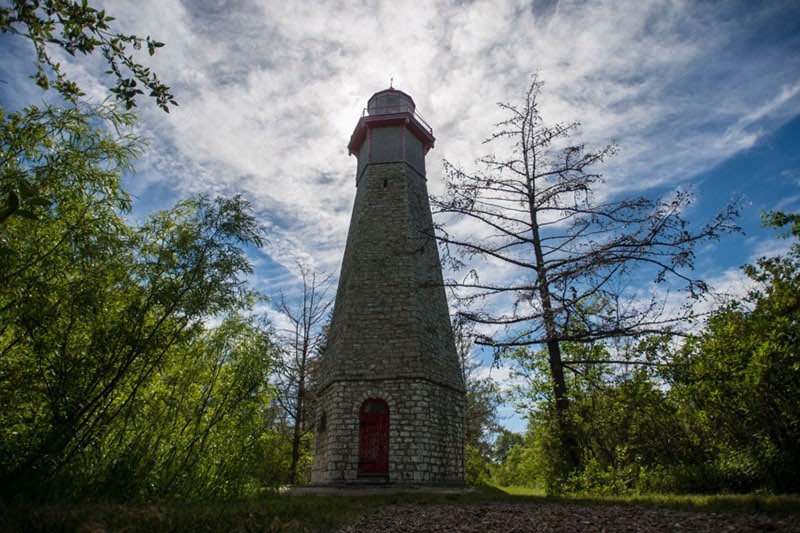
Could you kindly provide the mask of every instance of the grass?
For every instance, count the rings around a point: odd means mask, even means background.
[[[714,513],[727,513],[732,512],[752,514],[757,513],[781,515],[790,514],[800,514],[800,495],[735,494],[695,495],[657,494],[623,495],[595,495],[591,494],[547,497],[542,490],[522,487],[499,487],[498,489],[510,496],[516,496],[523,500],[532,501],[536,500],[608,505],[612,504],[625,505],[653,506],[688,511]]]
[[[692,511],[782,514],[800,514],[800,496],[750,495],[711,495],[569,496],[560,497],[546,496],[541,490],[516,487],[483,487],[473,492],[458,494],[427,494],[413,493],[343,496],[323,496],[266,494],[260,498],[246,501],[201,503],[167,502],[152,504],[87,503],[79,504],[23,505],[0,508],[0,531],[185,531],[327,531],[355,520],[362,515],[391,504],[458,505],[490,501],[533,504],[550,503],[567,503],[589,505],[634,505],[653,506]]]

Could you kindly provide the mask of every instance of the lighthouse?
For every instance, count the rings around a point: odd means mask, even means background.
[[[312,484],[375,482],[408,483],[464,483],[465,390],[451,326],[426,185],[425,156],[434,145],[433,131],[417,112],[412,97],[392,87],[372,95],[348,143],[349,153],[357,158],[355,182],[356,193],[326,350],[320,361],[312,471]]]

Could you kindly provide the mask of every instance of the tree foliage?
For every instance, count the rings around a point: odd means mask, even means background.
[[[483,365],[473,352],[475,334],[473,325],[466,321],[457,319],[453,325],[455,342],[462,374],[465,385],[465,434],[466,456],[466,477],[468,483],[474,485],[487,483],[491,474],[491,465],[494,458],[494,438],[502,432],[499,422],[498,410],[503,401],[502,395],[496,381],[489,376],[482,375],[481,370]]]
[[[232,313],[220,325],[193,335],[191,341],[173,346],[150,380],[142,384],[135,395],[128,394],[120,402],[125,405],[119,416],[105,427],[89,450],[85,450],[62,480],[68,490],[86,483],[94,495],[110,495],[122,499],[161,498],[170,497],[223,499],[255,493],[264,486],[278,484],[286,479],[286,463],[281,460],[288,452],[274,428],[275,413],[269,407],[274,395],[267,384],[275,363],[276,352],[267,328],[256,319]]]
[[[466,407],[465,412],[466,442],[478,450],[487,458],[491,456],[491,443],[494,437],[500,430],[498,415],[498,409],[502,402],[502,398],[498,385],[495,380],[481,372],[483,364],[473,352],[475,334],[472,325],[462,320],[457,320],[454,326],[454,334],[460,362],[460,366],[466,389]]]
[[[131,203],[120,184],[121,175],[140,148],[135,138],[98,125],[98,118],[124,129],[131,117],[107,107],[76,106],[61,110],[32,108],[4,118],[3,141],[11,175],[22,175],[49,204],[25,206],[37,220],[11,216],[0,228],[0,422],[0,482],[4,497],[47,494],[80,495],[108,485],[142,496],[157,489],[186,495],[206,490],[227,495],[244,488],[225,485],[234,471],[243,474],[240,459],[264,443],[275,419],[266,413],[270,400],[266,373],[272,370],[274,353],[267,329],[244,317],[257,297],[242,277],[252,271],[242,247],[262,243],[262,232],[242,198],[196,198],[154,215],[139,227],[129,225],[124,217]],[[205,321],[228,316],[219,327],[208,330]]]
[[[664,372],[672,366],[616,363],[596,363],[599,359],[609,357],[606,342],[586,344],[565,343],[564,356],[581,361],[592,354],[591,362],[575,364],[574,372],[567,374],[570,406],[566,413],[570,437],[579,453],[576,461],[569,461],[562,449],[564,425],[555,410],[544,354],[532,360],[522,353],[518,373],[517,400],[525,405],[529,418],[529,428],[523,443],[509,453],[508,464],[499,469],[502,479],[520,484],[544,487],[549,493],[575,492],[580,493],[701,492],[709,490],[707,463],[711,457],[701,434],[694,431],[691,415],[664,384]],[[629,349],[648,359],[669,359],[670,345],[663,336],[636,341]]]
[[[76,103],[84,94],[75,81],[69,79],[60,63],[53,56],[51,50],[54,46],[72,56],[93,54],[99,50],[109,69],[106,73],[116,80],[110,92],[129,110],[136,105],[136,98],[146,90],[160,108],[168,112],[170,105],[177,105],[169,87],[159,80],[156,74],[137,60],[136,52],[145,48],[150,57],[164,45],[148,36],[144,38],[113,31],[109,24],[115,19],[102,10],[98,10],[88,4],[86,0],[14,0],[9,7],[0,7],[0,31],[28,38],[34,47],[36,71],[32,76],[38,86],[45,90],[52,87],[67,100]]]
[[[788,236],[794,240],[785,254],[760,259],[744,271],[757,284],[749,294],[718,309],[709,319],[705,330],[686,344],[674,367],[671,377],[674,392],[688,412],[693,413],[696,431],[704,435],[713,454],[716,485],[731,490],[750,490],[761,487],[782,491],[798,491],[800,487],[800,355],[800,214],[769,213],[764,216],[766,224],[774,228],[790,226]]]
[[[140,153],[141,147],[131,135],[126,134],[113,138],[99,129],[92,127],[91,120],[103,119],[116,128],[123,129],[132,126],[135,117],[128,113],[122,113],[111,106],[77,106],[64,109],[30,107],[18,113],[7,113],[0,108],[0,207],[0,225],[14,215],[33,220],[56,213],[69,214],[69,207],[83,202],[84,211],[76,210],[75,216],[94,217],[92,206],[125,210],[130,207],[130,201],[113,176],[127,170],[128,161]]]
[[[176,103],[166,86],[136,59],[135,51],[146,47],[150,55],[163,45],[156,40],[111,32],[112,18],[83,2],[22,0],[0,7],[0,31],[27,37],[36,49],[36,84],[57,90],[69,104],[64,108],[30,107],[13,114],[0,109],[0,447],[0,499],[74,499],[231,498],[289,481],[291,452],[282,433],[273,378],[280,359],[269,323],[252,312],[260,297],[244,279],[253,271],[244,249],[263,243],[263,232],[243,198],[190,198],[135,225],[129,222],[131,200],[120,183],[143,146],[130,132],[136,117],[114,105],[87,105],[81,98],[83,94],[54,58],[53,46],[73,55],[101,52],[116,83],[110,90],[127,110],[146,89],[164,111]]]
[[[52,48],[63,50],[71,56],[101,53],[109,69],[106,73],[115,79],[115,85],[109,90],[128,111],[135,106],[137,96],[144,94],[142,86],[164,111],[169,111],[169,105],[178,105],[169,89],[150,69],[137,61],[134,52],[145,47],[151,57],[164,44],[150,38],[113,32],[109,25],[115,18],[88,5],[87,1],[53,0],[15,0],[7,6],[0,6],[0,33],[26,37],[34,47],[36,72],[31,76],[42,90],[54,89],[77,109],[55,116],[50,109],[30,107],[23,113],[7,114],[5,108],[0,108],[2,124],[2,180],[0,184],[0,225],[13,215],[36,219],[35,210],[48,207],[52,200],[40,191],[44,177],[35,175],[43,165],[52,172],[62,164],[50,152],[54,143],[75,134],[73,128],[86,128],[86,108],[79,105],[84,94],[76,82],[69,78],[59,62],[53,58]],[[108,127],[130,126],[134,116],[122,114],[107,106],[102,112],[94,111],[94,118],[108,120]],[[84,130],[80,138],[89,143],[88,133]]]
[[[800,414],[800,371],[799,336],[800,253],[798,216],[772,212],[764,218],[772,227],[789,226],[793,242],[784,255],[763,258],[743,269],[756,285],[749,293],[712,311],[703,329],[688,338],[680,347],[659,336],[642,339],[627,348],[652,365],[596,362],[610,359],[608,343],[563,344],[565,359],[575,370],[567,376],[571,402],[566,414],[579,457],[576,463],[564,463],[560,433],[562,429],[554,410],[545,353],[532,358],[524,351],[517,359],[517,398],[530,417],[530,426],[524,442],[511,450],[495,476],[498,482],[545,486],[550,491],[625,493],[640,492],[797,491]]]

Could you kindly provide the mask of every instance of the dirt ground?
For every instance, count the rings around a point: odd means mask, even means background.
[[[800,532],[800,514],[788,516],[700,513],[646,507],[585,505],[561,503],[525,504],[489,503],[457,505],[396,505],[384,507],[359,519],[355,524],[339,529],[339,533],[364,532],[570,532],[678,532]]]

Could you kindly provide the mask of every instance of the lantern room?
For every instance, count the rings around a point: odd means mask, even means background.
[[[369,116],[397,114],[398,113],[407,113],[414,114],[415,110],[415,105],[412,98],[407,93],[391,88],[376,93],[369,99],[368,103],[367,112]]]
[[[425,154],[433,147],[435,139],[431,128],[423,118],[417,113],[414,101],[408,94],[393,88],[375,93],[368,101],[367,108],[363,110],[362,114],[348,144],[349,153],[358,157],[357,181],[368,164],[402,161],[407,162],[421,174],[425,175],[424,160]]]

